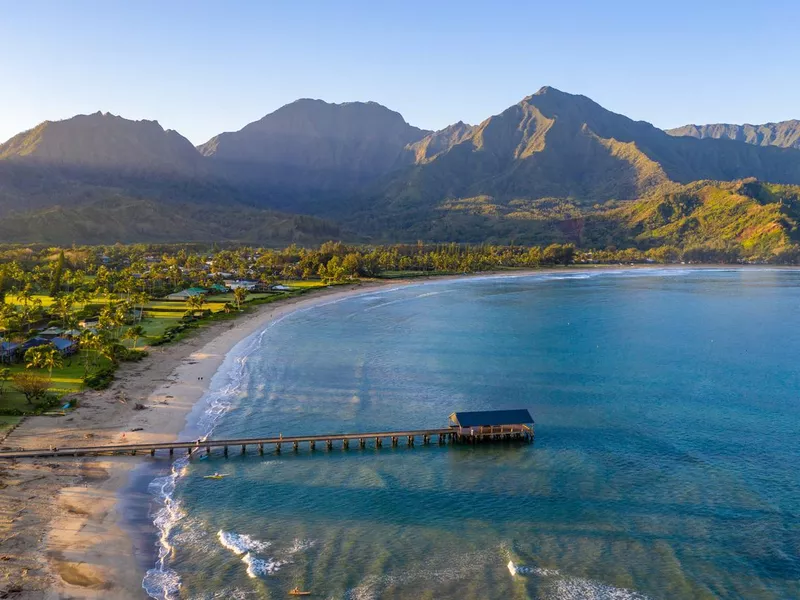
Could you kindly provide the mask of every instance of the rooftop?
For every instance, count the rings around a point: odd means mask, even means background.
[[[512,409],[510,410],[479,411],[455,412],[450,415],[450,420],[461,427],[492,426],[535,423],[527,409]]]

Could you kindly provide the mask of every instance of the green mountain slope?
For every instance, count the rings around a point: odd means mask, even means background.
[[[800,241],[800,186],[766,184],[751,180],[741,182],[697,182],[670,193],[657,195],[607,211],[597,212],[586,217],[580,244],[599,247],[624,244],[644,248],[667,245],[679,247],[698,246],[726,247],[737,248],[744,256],[765,257],[775,254]]]
[[[689,136],[701,139],[705,138],[728,139],[760,146],[775,146],[783,148],[791,148],[800,149],[800,120],[791,120],[775,123],[767,123],[759,125],[714,124],[704,125],[687,125],[665,131],[674,136]]]
[[[572,243],[585,248],[628,247],[646,249],[660,246],[721,248],[734,250],[739,255],[760,259],[769,258],[800,242],[800,186],[768,184],[752,180],[735,182],[696,182],[629,202],[592,206],[581,206],[556,198],[498,204],[491,196],[480,196],[443,204],[423,229],[414,232],[422,239],[458,239],[471,242],[512,242],[529,244]]]
[[[222,206],[206,203],[166,203],[120,196],[110,196],[104,199],[70,207],[57,206],[37,211],[11,214],[0,220],[0,239],[4,242],[71,244],[75,243],[98,244],[137,242],[239,241],[264,245],[313,244],[342,237],[358,239],[342,232],[336,224],[312,217],[286,214],[239,205]]]

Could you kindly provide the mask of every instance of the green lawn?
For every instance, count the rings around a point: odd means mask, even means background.
[[[60,396],[83,389],[84,363],[84,351],[64,359],[64,366],[59,369],[54,369],[52,375],[52,385],[49,392]],[[15,409],[26,411],[31,409],[32,405],[28,404],[24,396],[13,387],[13,383],[9,381],[4,388],[4,392],[0,399],[0,409]],[[27,371],[23,362],[10,366],[12,374]],[[31,371],[47,376],[49,372],[45,369],[32,369]],[[108,363],[107,359],[100,358],[99,367]]]
[[[10,416],[0,415],[0,433],[1,433],[8,429],[17,425],[21,421],[23,417],[19,416]],[[0,401],[2,401],[2,397],[0,397]]]
[[[38,299],[42,302],[42,306],[46,308],[52,305],[54,300],[49,295],[37,294],[33,294],[32,297],[34,299]],[[21,303],[18,299],[16,295],[8,293],[10,294],[6,294],[5,302],[9,304],[20,305]]]

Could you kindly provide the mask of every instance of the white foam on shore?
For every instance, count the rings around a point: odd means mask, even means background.
[[[242,557],[242,561],[247,565],[246,571],[249,577],[254,578],[261,576],[271,575],[277,572],[284,563],[271,559],[263,559],[257,558],[250,553],[247,553]]]
[[[451,558],[447,564],[429,563],[430,567],[423,569],[415,569],[395,574],[373,575],[368,576],[356,587],[347,590],[344,597],[347,600],[377,600],[385,595],[386,588],[412,584],[419,582],[451,582],[464,579],[476,571],[481,569],[497,555],[493,551],[486,551],[469,553]]]
[[[578,577],[573,577],[562,574],[559,570],[518,565],[509,560],[508,568],[513,576],[533,576],[553,580],[546,583],[544,598],[555,600],[649,600],[649,597],[634,591],[617,587],[597,581]]]
[[[246,534],[242,534],[220,530],[217,535],[219,541],[222,546],[241,558],[242,562],[246,565],[246,572],[249,577],[253,578],[275,574],[284,565],[291,561],[290,557],[297,552],[310,547],[314,543],[296,539],[292,547],[287,550],[288,558],[282,561],[272,557],[263,558],[256,555],[256,553],[263,552],[273,545],[272,543],[258,540]]]
[[[297,553],[305,551],[313,547],[317,543],[313,540],[303,539],[296,538],[293,542],[291,547],[287,550],[287,554],[291,556]]]
[[[264,542],[257,540],[246,534],[239,534],[220,530],[217,535],[221,545],[238,555],[246,554],[251,551],[257,552],[266,550],[271,544],[270,542]]]
[[[149,597],[159,600],[176,600],[179,596],[181,584],[179,575],[167,566],[167,561],[175,552],[172,535],[176,525],[186,516],[179,503],[174,497],[177,481],[186,473],[189,462],[188,457],[182,457],[172,463],[170,474],[153,480],[148,487],[158,508],[153,514],[153,523],[158,533],[156,565],[146,572],[141,586]],[[234,347],[230,354],[230,366],[226,369],[222,367],[212,379],[212,387],[201,401],[206,401],[207,408],[197,422],[197,429],[203,433],[201,440],[208,439],[222,415],[229,411],[238,395],[245,380],[247,359],[259,346],[264,334],[275,321],[273,321],[257,335],[251,336],[248,343],[243,343],[241,348]],[[222,379],[226,383],[214,390],[217,379]]]
[[[616,587],[596,581],[587,579],[567,577],[556,579],[553,583],[547,595],[554,600],[650,600],[647,596],[631,590]]]

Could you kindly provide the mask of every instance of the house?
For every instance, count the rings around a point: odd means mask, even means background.
[[[293,288],[281,284],[277,284],[270,287],[270,290],[277,291],[291,291],[294,289]]]
[[[58,336],[63,335],[64,331],[63,329],[56,327],[50,327],[40,332],[39,332],[38,336],[47,339],[52,339]]]
[[[15,362],[19,359],[19,352],[20,344],[9,342],[2,342],[0,345],[0,363],[7,364],[11,364]]]
[[[99,324],[99,317],[90,317],[79,322],[78,324],[80,328],[90,329],[97,328]]]
[[[216,293],[223,294],[228,292],[229,291],[227,287],[223,285],[219,284],[213,284],[209,289],[209,293]]]
[[[515,409],[513,410],[474,411],[452,413],[449,418],[452,434],[457,440],[472,443],[484,440],[511,438],[518,438],[533,442],[534,434],[533,426],[535,422],[527,409]]]
[[[196,287],[192,287],[166,296],[167,300],[181,301],[185,301],[187,298],[207,293],[207,289]]]
[[[51,340],[51,342],[56,348],[62,356],[69,356],[75,354],[79,349],[78,345],[75,341],[68,339],[60,337],[56,337]]]
[[[41,337],[37,336],[26,341],[20,347],[20,351],[22,355],[30,349],[36,347],[50,344],[51,340]]]
[[[224,282],[227,287],[232,291],[242,287],[248,291],[253,291],[257,287],[259,282],[255,281],[247,280],[225,280]]]

